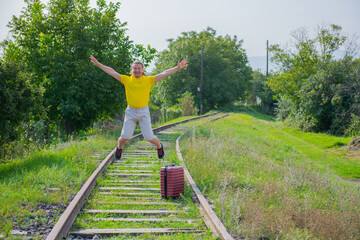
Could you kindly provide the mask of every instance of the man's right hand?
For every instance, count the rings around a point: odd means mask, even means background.
[[[99,66],[99,63],[96,58],[92,55],[90,55],[91,62],[96,66]]]

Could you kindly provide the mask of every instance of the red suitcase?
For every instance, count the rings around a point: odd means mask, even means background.
[[[168,165],[166,166],[161,168],[160,174],[161,176],[161,196],[167,199],[170,197],[176,198],[180,197],[180,194],[184,194],[184,172],[183,167],[179,166],[172,165]]]

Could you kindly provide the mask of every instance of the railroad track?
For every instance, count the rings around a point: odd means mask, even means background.
[[[227,116],[215,113],[162,126],[154,130],[164,146],[166,155],[164,159],[159,160],[153,146],[139,138],[141,134],[135,135],[124,150],[120,160],[114,160],[115,149],[103,160],[69,205],[46,239],[97,239],[111,237],[118,239],[142,239],[166,238],[183,239],[215,239],[219,237],[223,239],[232,239],[194,183],[186,167],[184,167],[184,174],[188,183],[183,197],[179,199],[167,200],[161,198],[160,191],[160,171],[161,167],[171,163],[182,164],[182,157],[179,148],[179,139],[191,126],[184,123],[197,120],[200,124]]]

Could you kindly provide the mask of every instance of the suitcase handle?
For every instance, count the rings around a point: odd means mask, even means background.
[[[167,167],[169,166],[165,166],[164,171],[164,187],[165,195],[165,199],[167,199]]]
[[[176,165],[173,164],[169,164],[171,165],[166,165],[164,169],[164,185],[165,199],[168,199],[167,192],[167,169],[168,167],[172,167]]]
[[[167,192],[167,169],[168,167],[172,167],[176,165],[172,164],[168,164],[170,165],[166,165],[164,168],[164,190],[165,194],[163,195],[165,195],[165,199],[168,199]]]

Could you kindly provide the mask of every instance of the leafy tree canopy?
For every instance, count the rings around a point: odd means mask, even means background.
[[[27,6],[18,17],[14,17],[8,25],[11,29],[13,40],[5,44],[4,62],[17,62],[24,71],[35,74],[31,84],[44,88],[43,104],[48,110],[47,114],[50,121],[58,123],[69,133],[86,128],[101,117],[105,117],[120,111],[125,107],[126,103],[122,85],[94,67],[89,60],[89,55],[93,54],[103,63],[112,67],[122,73],[129,73],[132,60],[139,58],[147,65],[153,58],[156,51],[152,48],[134,44],[126,34],[126,23],[122,23],[115,17],[121,3],[112,3],[106,4],[105,0],[97,0],[97,8],[89,8],[89,0],[50,0],[47,5],[35,0],[26,0]]]
[[[301,28],[292,33],[292,37],[293,49],[288,49],[282,48],[277,44],[270,46],[270,52],[273,54],[271,60],[278,66],[278,70],[269,80],[269,86],[277,93],[281,95],[285,95],[295,102],[298,102],[301,96],[301,92],[299,91],[303,83],[312,75],[316,73],[319,68],[325,68],[334,58],[334,53],[344,44],[346,37],[342,34],[340,26],[332,24],[333,25],[319,27],[316,36],[310,39],[307,29]]]
[[[238,40],[236,36],[232,37],[228,36],[217,36],[216,32],[213,28],[209,28],[199,33],[192,31],[183,33],[176,39],[169,39],[168,49],[159,54],[155,72],[158,73],[177,64],[178,60],[185,58],[189,59],[189,66],[185,69],[175,74],[170,76],[156,84],[153,88],[153,101],[158,104],[162,103],[168,106],[176,104],[178,99],[186,92],[190,92],[195,98],[196,105],[199,106],[200,102],[200,93],[197,91],[200,86],[201,58],[202,47],[204,47],[203,91],[204,105],[204,109],[208,110],[223,106],[227,104],[245,97],[245,91],[248,89],[251,78],[251,68],[247,65],[248,61],[245,51],[242,47],[242,40]]]
[[[340,26],[336,25],[320,26],[314,39],[309,38],[306,29],[301,29],[293,33],[294,44],[295,47],[293,51],[283,49],[278,45],[271,46],[271,51],[273,55],[272,60],[279,66],[278,71],[273,74],[269,79],[268,84],[275,93],[280,96],[277,110],[279,118],[292,123],[307,131],[318,131],[329,132],[335,134],[342,134],[347,132],[350,125],[352,129],[351,132],[360,132],[360,125],[358,124],[360,117],[360,104],[359,100],[360,92],[360,70],[359,59],[353,59],[353,55],[358,47],[355,41],[348,41],[347,37],[343,34]],[[334,53],[342,47],[346,49],[345,55],[340,59],[335,59]]]
[[[21,70],[19,66],[15,64],[0,62],[0,102],[1,106],[0,113],[1,117],[0,126],[0,146],[6,142],[16,139],[16,129],[20,122],[25,120],[29,120],[32,110],[39,104],[41,93],[38,89],[34,89],[30,82],[32,77],[21,72]]]

